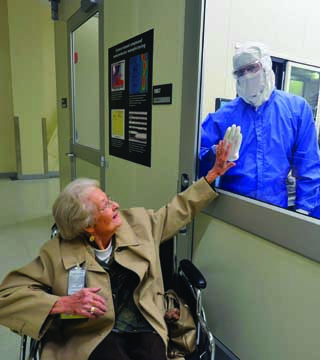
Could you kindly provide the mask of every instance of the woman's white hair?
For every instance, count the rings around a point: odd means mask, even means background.
[[[98,181],[87,178],[80,178],[73,181],[68,185],[65,188],[59,195],[55,201],[52,208],[52,213],[59,231],[63,239],[67,240],[71,240],[83,233],[87,227],[94,224],[95,215],[97,210],[95,205],[88,200],[89,194],[97,188],[99,188]]]

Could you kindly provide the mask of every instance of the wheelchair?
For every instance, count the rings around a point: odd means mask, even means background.
[[[215,356],[215,340],[206,322],[206,318],[204,309],[202,305],[202,291],[206,288],[207,284],[206,280],[202,273],[199,270],[190,260],[185,259],[180,261],[177,271],[174,271],[171,277],[170,286],[172,288],[184,299],[190,308],[194,318],[197,328],[197,341],[196,350],[191,354],[185,356],[185,360],[214,360]],[[24,335],[21,337],[20,354],[19,360],[40,360],[41,346],[41,342]],[[58,230],[55,224],[51,227],[51,239],[53,238],[58,234]]]
[[[185,259],[180,261],[177,274],[174,274],[175,278],[175,290],[187,303],[193,313],[195,322],[197,326],[197,344],[195,352],[185,357],[185,360],[214,360],[215,356],[215,340],[207,324],[205,312],[202,303],[202,291],[206,288],[207,284],[206,280],[202,273],[199,270],[190,260]]]

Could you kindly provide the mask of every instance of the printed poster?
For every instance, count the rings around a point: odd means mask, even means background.
[[[143,165],[151,167],[151,140],[152,118],[152,78],[153,56],[153,46],[154,32],[153,29],[123,42],[109,49],[109,127],[109,154],[115,156]]]

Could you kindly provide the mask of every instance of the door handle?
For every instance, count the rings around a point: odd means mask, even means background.
[[[181,176],[181,181],[180,190],[181,192],[185,190],[189,187],[190,182],[189,177],[189,175],[185,173],[182,173]]]

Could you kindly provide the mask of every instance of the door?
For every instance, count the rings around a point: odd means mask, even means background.
[[[88,177],[93,178],[99,181],[102,188],[105,186],[105,167],[106,163],[105,156],[104,116],[103,59],[103,33],[102,8],[97,6],[88,13],[80,9],[72,16],[68,22],[70,65],[70,71],[71,127],[70,152],[66,155],[70,157],[71,165],[71,178]]]

